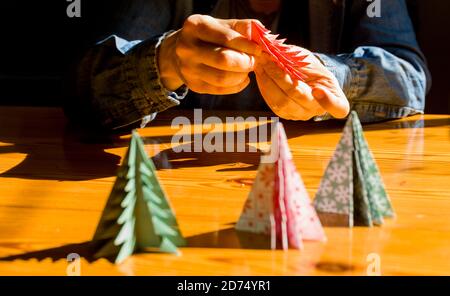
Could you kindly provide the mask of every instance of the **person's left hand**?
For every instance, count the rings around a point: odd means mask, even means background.
[[[349,112],[349,103],[336,78],[310,51],[302,48],[302,54],[307,55],[305,62],[309,62],[309,65],[300,70],[305,76],[305,81],[299,81],[292,78],[281,69],[272,59],[268,54],[264,53],[257,58],[255,69],[256,78],[261,93],[266,102],[276,115],[282,118],[292,120],[308,120],[315,116],[324,114],[327,112],[336,118],[343,118],[347,116]]]

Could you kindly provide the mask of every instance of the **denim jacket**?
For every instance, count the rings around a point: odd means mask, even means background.
[[[363,122],[370,122],[403,117],[414,114],[423,113],[426,93],[430,86],[430,78],[425,59],[418,46],[410,17],[404,0],[381,0],[380,17],[369,17],[367,10],[371,3],[364,0],[309,0],[309,36],[308,47],[337,78],[353,109],[357,112]],[[161,83],[156,60],[157,51],[160,44],[170,30],[180,28],[184,19],[194,12],[192,0],[132,0],[122,7],[110,28],[100,32],[99,36],[110,36],[99,42],[85,52],[70,75],[69,92],[65,106],[66,113],[75,120],[112,129],[123,127],[135,123],[148,123],[157,113],[178,105],[189,91],[185,86],[174,92],[167,91]],[[292,1],[284,1],[282,6],[291,5]],[[330,118],[326,115],[318,120]],[[250,107],[247,103],[242,109]]]

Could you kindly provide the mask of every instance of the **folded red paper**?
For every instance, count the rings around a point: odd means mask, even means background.
[[[326,240],[325,234],[316,212],[312,205],[302,179],[293,162],[291,153],[289,149],[283,126],[279,122],[272,133],[272,141],[270,157],[264,155],[261,161],[256,178],[239,220],[236,225],[237,230],[263,234],[271,236],[271,248],[276,249],[279,243],[284,250],[290,247],[301,249],[303,245],[302,240],[322,241]]]
[[[305,76],[300,69],[310,64],[304,61],[307,55],[303,54],[301,48],[296,46],[284,44],[287,39],[277,39],[279,35],[274,35],[268,30],[258,23],[254,21],[252,23],[251,38],[253,41],[259,44],[264,52],[268,53],[279,66],[281,68],[294,79],[303,81]]]

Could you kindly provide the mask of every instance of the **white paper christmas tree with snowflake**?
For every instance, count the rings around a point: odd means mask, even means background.
[[[292,155],[289,149],[283,125],[279,122],[272,133],[272,142],[270,154],[263,156],[252,188],[250,192],[239,220],[236,225],[237,230],[261,234],[270,235],[271,248],[275,249],[280,243],[282,248],[286,250],[289,246],[299,249],[303,247],[302,240],[313,240],[322,241],[326,239],[321,223],[312,205],[305,187],[292,159]]]
[[[354,110],[350,115],[344,128],[342,136],[334,154],[327,167],[314,201],[315,207],[323,224],[327,226],[370,226],[383,224],[383,217],[393,217],[394,213],[376,164],[364,137],[362,127],[356,112]]]

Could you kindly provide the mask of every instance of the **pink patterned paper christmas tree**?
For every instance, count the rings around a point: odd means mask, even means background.
[[[300,250],[303,246],[302,240],[325,241],[326,237],[319,219],[309,197],[300,175],[295,167],[282,124],[278,123],[272,134],[271,157],[263,156],[253,185],[236,226],[237,230],[261,234],[270,235],[271,239],[271,248],[275,249],[280,244],[283,249],[288,249],[289,245]]]

